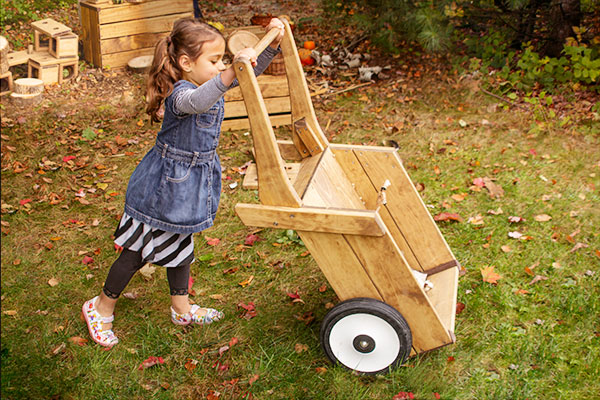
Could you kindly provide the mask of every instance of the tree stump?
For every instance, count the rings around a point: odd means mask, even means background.
[[[6,38],[2,36],[0,36],[0,74],[4,74],[9,71],[8,52],[9,54],[9,44]]]
[[[21,94],[12,92],[10,96],[12,102],[14,106],[21,107],[28,107],[39,104],[42,99],[42,93],[32,94]]]
[[[13,89],[16,94],[30,95],[33,94],[41,94],[44,90],[43,80],[32,78],[20,78],[15,80],[14,80],[13,84],[14,88]]]
[[[140,73],[146,73],[149,71],[153,61],[153,55],[147,55],[143,56],[136,57],[132,59],[128,62],[128,66],[133,72]]]

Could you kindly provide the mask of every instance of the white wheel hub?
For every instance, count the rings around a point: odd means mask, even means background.
[[[400,341],[394,328],[382,318],[374,315],[363,313],[356,313],[341,318],[331,329],[329,337],[329,344],[332,352],[339,362],[351,369],[361,372],[376,372],[388,367],[397,359],[400,349]]]

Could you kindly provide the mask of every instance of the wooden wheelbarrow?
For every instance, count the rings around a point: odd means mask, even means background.
[[[455,342],[454,328],[459,265],[417,192],[404,168],[395,148],[336,144],[329,143],[322,131],[316,117],[290,26],[284,20],[286,33],[281,45],[289,88],[293,124],[291,141],[277,141],[257,81],[249,62],[237,62],[234,67],[248,113],[252,134],[258,178],[259,204],[238,203],[234,210],[245,225],[250,226],[296,230],[342,303],[331,309],[322,322],[320,337],[324,352],[335,363],[363,374],[382,373],[403,363],[409,356],[429,351]],[[273,29],[255,45],[258,54],[277,36]],[[290,168],[286,160],[300,163],[298,169]],[[297,172],[291,180],[286,171],[293,169]]]

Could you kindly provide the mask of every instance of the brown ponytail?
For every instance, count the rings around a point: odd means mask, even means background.
[[[186,55],[193,60],[200,56],[203,44],[222,36],[218,30],[210,25],[193,18],[185,18],[176,21],[170,35],[160,40],[156,45],[153,62],[149,72],[147,87],[147,106],[146,111],[154,122],[160,122],[159,110],[164,101],[171,93],[176,82],[182,79],[182,73],[178,61],[182,55]]]

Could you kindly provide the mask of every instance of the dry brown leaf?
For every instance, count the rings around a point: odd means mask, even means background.
[[[59,282],[56,278],[51,278],[48,282],[48,284],[52,287],[56,286],[60,283]]]
[[[539,222],[546,222],[551,220],[553,218],[549,215],[545,214],[542,214],[534,216],[534,219]]]
[[[540,281],[547,280],[548,278],[548,277],[540,275],[536,275],[530,283],[529,281],[529,285],[532,285]]]
[[[494,271],[495,266],[488,266],[480,269],[482,276],[483,281],[486,282],[496,285],[497,284],[497,280],[502,278],[501,276]]]
[[[490,178],[484,176],[483,181],[485,186],[488,190],[490,195],[490,197],[496,198],[500,198],[504,196],[504,191],[500,185],[494,183]]]

